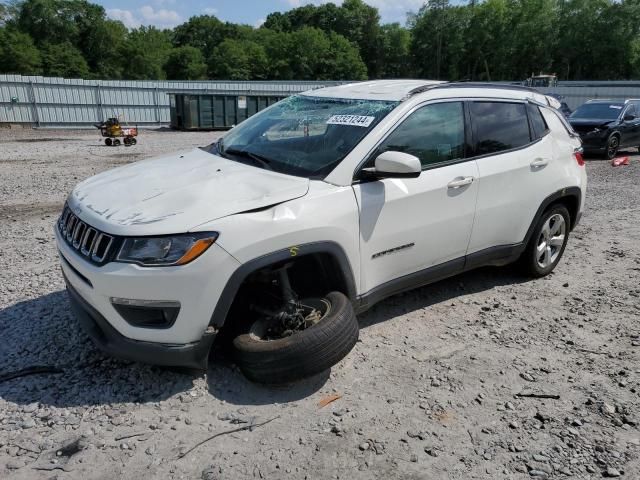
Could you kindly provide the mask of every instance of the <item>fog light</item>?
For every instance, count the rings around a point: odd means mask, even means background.
[[[174,324],[180,310],[180,303],[175,301],[139,300],[135,299],[115,298],[110,299],[113,306],[122,317],[128,323],[133,326],[143,328],[169,328]]]

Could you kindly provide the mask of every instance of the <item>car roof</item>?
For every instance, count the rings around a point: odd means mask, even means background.
[[[411,94],[414,90],[440,84],[445,82],[430,80],[416,80],[409,79],[405,80],[385,80],[369,81],[339,85],[304,92],[303,95],[318,97],[373,100],[401,101]]]
[[[531,88],[508,84],[473,83],[469,82],[449,82],[433,80],[377,80],[339,85],[307,91],[301,95],[314,97],[371,100],[401,101],[420,95],[420,98],[440,98],[473,97],[514,99],[532,99],[546,105],[550,104],[543,93]]]

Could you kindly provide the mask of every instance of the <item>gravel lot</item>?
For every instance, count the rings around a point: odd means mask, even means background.
[[[82,179],[103,170],[165,152],[209,143],[218,134],[142,131],[137,147],[104,147],[95,131],[0,131],[0,423],[0,478],[25,479],[201,478],[205,479],[396,478],[421,479],[612,477],[640,479],[640,284],[640,156],[632,157],[630,166],[614,168],[604,161],[592,160],[587,166],[590,181],[586,215],[573,233],[563,260],[554,274],[536,282],[521,278],[510,268],[480,270],[386,300],[360,318],[361,340],[350,355],[329,373],[289,387],[265,388],[250,384],[226,359],[214,358],[205,376],[109,359],[94,348],[70,314],[51,231],[67,193]],[[8,380],[6,374],[32,366],[55,367],[58,371]],[[180,458],[186,451],[211,435],[242,427],[246,429],[213,439]],[[545,399],[517,396],[522,392],[559,396]],[[341,397],[322,408],[318,403],[332,394]],[[270,423],[250,429],[246,428],[273,419]]]

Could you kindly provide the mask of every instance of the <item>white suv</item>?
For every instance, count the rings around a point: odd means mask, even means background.
[[[523,87],[399,80],[358,83],[311,91],[285,99],[238,125],[215,144],[183,154],[172,154],[107,171],[81,183],[71,193],[56,228],[57,244],[73,310],[92,339],[104,350],[117,356],[157,364],[205,368],[214,339],[229,339],[238,365],[250,379],[261,382],[286,382],[325,370],[346,355],[359,337],[355,315],[388,296],[484,265],[502,265],[519,260],[529,275],[544,276],[555,268],[584,207],[586,179],[580,140],[546,96]]]

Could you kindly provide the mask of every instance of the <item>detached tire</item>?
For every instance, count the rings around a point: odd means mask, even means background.
[[[319,322],[288,337],[271,340],[263,340],[251,333],[240,335],[233,340],[235,360],[244,375],[253,382],[268,384],[281,384],[296,381],[322,372],[332,367],[347,355],[358,340],[359,328],[353,308],[347,297],[339,292],[330,292],[323,300],[329,304],[328,311]]]

